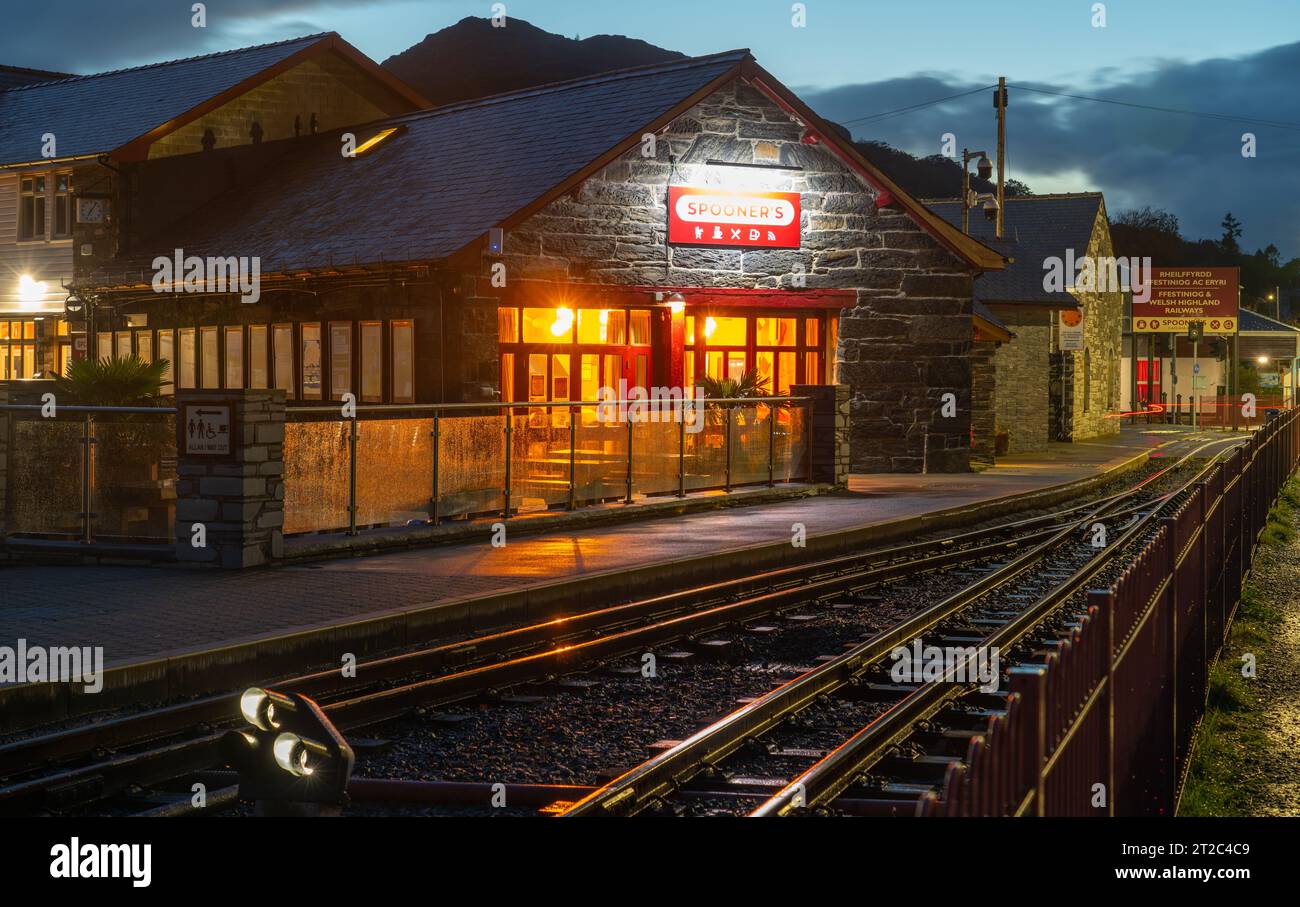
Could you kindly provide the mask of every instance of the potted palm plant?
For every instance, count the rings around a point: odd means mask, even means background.
[[[93,457],[96,527],[98,534],[131,537],[170,537],[171,517],[175,496],[175,446],[174,419],[147,414],[103,413],[94,415],[95,439]],[[104,407],[152,407],[160,404],[160,390],[171,364],[165,359],[149,363],[135,356],[71,361],[64,375],[56,379],[56,395],[60,403]]]

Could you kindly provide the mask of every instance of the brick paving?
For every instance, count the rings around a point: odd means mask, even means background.
[[[903,474],[853,476],[846,494],[719,510],[594,528],[560,530],[512,539],[504,549],[492,548],[485,523],[483,541],[357,558],[237,572],[175,566],[0,566],[0,645],[22,638],[34,645],[103,645],[106,665],[114,666],[209,648],[580,575],[674,560],[788,539],[794,522],[804,523],[810,536],[1031,491],[1084,477],[1179,435],[1126,428],[1122,436],[1102,442],[1055,445],[1048,454],[1016,456],[983,473],[931,475]]]

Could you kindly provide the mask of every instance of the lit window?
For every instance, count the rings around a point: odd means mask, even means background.
[[[175,388],[173,376],[176,372],[176,364],[174,356],[174,333],[170,330],[159,330],[157,338],[157,358],[166,361],[170,364],[164,376],[165,382],[161,385],[160,392],[164,395],[174,395]]]
[[[266,325],[249,325],[249,388],[264,389],[268,387],[268,329]]]
[[[202,388],[220,388],[220,381],[221,362],[219,354],[219,334],[216,326],[200,327],[200,361]]]
[[[272,329],[272,339],[274,363],[274,387],[285,391],[286,397],[292,399],[295,395],[293,326],[290,324],[275,324]]]
[[[367,402],[382,402],[383,394],[383,331],[381,322],[362,322],[360,326],[361,380],[361,400]]]
[[[177,376],[181,388],[188,389],[196,387],[197,364],[196,343],[196,331],[192,328],[183,328],[178,331],[179,340]]]
[[[307,399],[321,399],[323,387],[322,360],[320,323],[303,323],[301,327],[301,375],[302,398]]]
[[[233,389],[242,388],[244,383],[244,364],[243,331],[242,326],[226,326],[224,330],[225,338],[225,387]]]
[[[352,322],[331,322],[329,326],[330,336],[330,387],[332,399],[341,399],[345,393],[353,392],[352,357]]]

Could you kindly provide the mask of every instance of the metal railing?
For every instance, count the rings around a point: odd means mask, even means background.
[[[175,490],[175,407],[59,405],[51,411],[41,404],[0,404],[8,446],[4,505],[5,535],[73,539],[85,544],[103,540],[172,543]],[[133,419],[139,416],[159,417],[158,421]]]
[[[1300,412],[1275,417],[1201,479],[1110,588],[1090,591],[1087,609],[1067,637],[1054,645],[1043,664],[1012,668],[1006,711],[991,718],[983,733],[972,737],[965,761],[950,766],[939,797],[926,800],[924,812],[949,815],[1173,815],[1189,765],[1195,729],[1205,709],[1211,671],[1224,648],[1257,541],[1266,524],[1271,504],[1300,461]]]
[[[359,405],[345,418],[339,405],[295,407],[286,410],[285,459],[285,533],[344,530],[355,535],[362,527],[438,523],[450,517],[499,513],[508,518],[524,509],[574,508],[589,502],[621,500],[630,504],[638,494],[686,496],[689,491],[812,479],[809,397],[755,397],[724,399],[575,401],[571,402]]]

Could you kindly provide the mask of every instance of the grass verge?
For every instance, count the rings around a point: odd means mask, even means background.
[[[1271,511],[1262,536],[1263,547],[1257,554],[1256,567],[1247,583],[1222,656],[1211,673],[1207,709],[1194,741],[1192,762],[1177,814],[1181,816],[1248,816],[1258,795],[1241,775],[1241,765],[1257,760],[1269,744],[1260,716],[1258,695],[1242,674],[1244,652],[1258,653],[1267,645],[1282,617],[1271,603],[1268,589],[1258,581],[1261,559],[1269,558],[1269,549],[1282,549],[1296,542],[1300,507],[1300,479],[1291,478]]]

